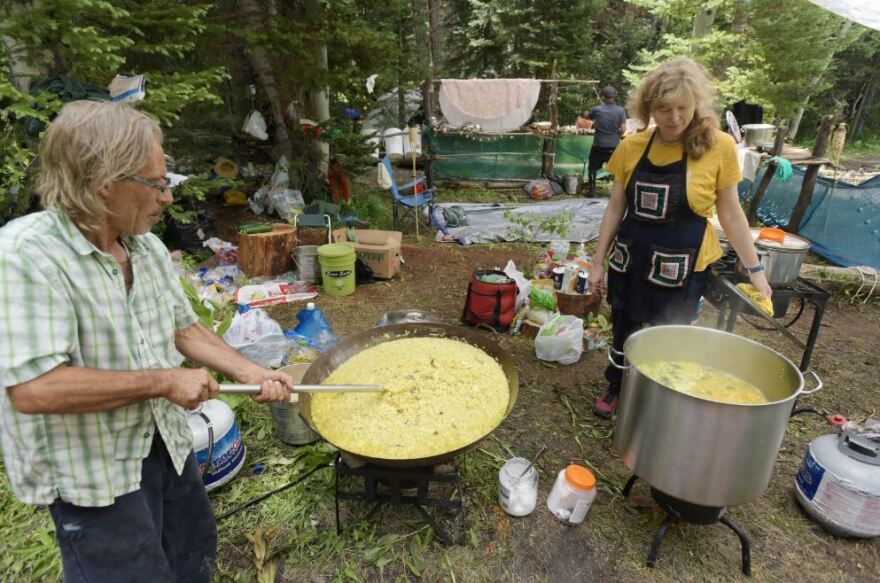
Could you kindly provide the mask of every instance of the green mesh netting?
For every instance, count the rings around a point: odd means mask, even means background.
[[[529,180],[541,177],[543,143],[546,137],[534,134],[498,136],[447,133],[426,135],[434,162],[434,177],[440,180]],[[559,135],[557,141],[554,171],[555,175],[576,174],[587,176],[589,152],[592,144],[592,135]]]

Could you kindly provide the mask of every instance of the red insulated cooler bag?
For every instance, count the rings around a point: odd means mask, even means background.
[[[516,282],[502,283],[488,283],[480,281],[478,277],[493,274],[507,278],[506,274],[497,270],[481,270],[473,273],[469,283],[466,300],[461,319],[463,323],[475,326],[488,326],[498,332],[506,331],[510,326],[515,314],[515,302],[518,291]]]

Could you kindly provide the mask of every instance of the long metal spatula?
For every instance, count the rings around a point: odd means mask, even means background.
[[[322,385],[313,385],[299,384],[294,386],[293,393],[306,392],[375,392],[385,390],[383,385],[336,385],[332,384]],[[257,394],[261,392],[261,385],[253,384],[221,384],[219,388],[221,393]]]

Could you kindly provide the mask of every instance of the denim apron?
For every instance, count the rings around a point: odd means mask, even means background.
[[[657,166],[649,160],[648,155],[657,130],[650,139],[626,186],[627,210],[609,256],[608,283],[608,300],[613,308],[626,311],[628,318],[634,321],[654,324],[680,321],[692,313],[702,291],[688,285],[706,230],[706,219],[694,213],[688,204],[687,191],[687,154],[683,152],[681,160],[664,166]]]

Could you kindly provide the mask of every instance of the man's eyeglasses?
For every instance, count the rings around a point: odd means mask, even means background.
[[[167,176],[159,181],[151,181],[136,175],[126,175],[125,178],[153,188],[161,192],[164,192],[172,188],[171,181]]]

